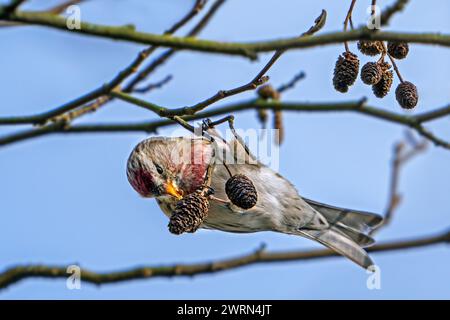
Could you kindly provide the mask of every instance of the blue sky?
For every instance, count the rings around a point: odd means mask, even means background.
[[[16,264],[39,263],[65,265],[75,263],[94,271],[110,271],[142,265],[200,262],[251,252],[264,241],[270,251],[319,247],[310,241],[292,236],[270,233],[240,235],[209,231],[175,237],[167,231],[167,220],[154,201],[138,197],[126,181],[125,162],[133,146],[147,136],[143,133],[56,135],[19,143],[0,149],[0,193],[3,229],[0,235],[0,269]],[[0,292],[0,299],[22,298],[97,299],[115,298],[186,299],[204,298],[267,299],[335,299],[450,298],[450,249],[443,244],[435,247],[372,255],[382,272],[381,290],[367,290],[366,285],[367,273],[345,259],[334,259],[252,266],[214,275],[129,282],[98,287],[82,283],[82,290],[67,290],[64,280],[29,279]],[[382,213],[386,203],[392,144],[403,137],[404,127],[355,114],[285,113],[286,140],[281,148],[280,172],[293,182],[302,195],[332,204]],[[1,30],[0,86],[2,97],[1,116],[30,114],[49,109],[78,96],[109,80],[133,59],[143,46],[75,35],[38,27],[18,27]],[[323,32],[340,29],[348,5],[338,1],[252,0],[229,0],[202,34],[203,38],[231,41],[247,41],[297,35],[307,29],[323,7],[328,11],[328,20]],[[402,172],[400,187],[404,199],[391,226],[380,232],[376,240],[387,240],[438,232],[450,227],[448,192],[450,185],[450,152],[431,146],[428,151],[408,164]],[[153,82],[173,73],[174,78],[164,89],[153,92],[144,98],[156,103],[169,106],[192,104],[222,89],[229,88],[248,82],[270,56],[263,54],[255,64],[238,57],[181,52],[151,77]],[[288,52],[269,72],[273,84],[281,84],[303,69],[308,77],[282,97],[287,101],[347,101],[369,96],[369,103],[388,110],[402,113],[392,93],[382,101],[373,97],[369,88],[359,82],[345,95],[335,92],[330,81],[335,60],[344,49],[341,45]],[[161,33],[189,9],[192,1],[183,0],[123,1],[91,0],[82,5],[82,20],[115,25],[135,23],[139,30]],[[408,58],[398,63],[403,76],[417,85],[421,99],[416,111],[425,111],[445,105],[450,99],[448,75],[450,68],[449,51],[441,47],[411,45]],[[450,3],[444,0],[413,1],[386,29],[414,32],[433,31],[450,33]],[[83,118],[80,122],[134,121],[153,118],[152,114],[121,102],[114,102],[95,114]],[[244,128],[259,127],[254,111],[237,114],[236,126]],[[449,117],[428,124],[440,136],[450,140]],[[366,17],[368,1],[358,1],[353,20],[359,25]],[[27,8],[49,7],[57,1],[31,1]],[[254,93],[247,93],[219,104],[254,97]],[[0,128],[0,133],[6,133],[18,128]],[[170,134],[173,128],[161,130],[160,134]],[[393,1],[378,1],[383,8]],[[363,63],[370,60],[361,56]]]

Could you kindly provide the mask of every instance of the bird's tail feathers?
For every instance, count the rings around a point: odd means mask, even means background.
[[[330,224],[335,225],[344,225],[358,231],[365,233],[369,233],[373,230],[377,228],[383,222],[383,217],[379,215],[374,213],[343,208],[333,206],[309,199],[303,197],[304,200],[313,208],[322,214],[327,220]]]
[[[328,229],[317,230],[303,229],[297,231],[299,235],[301,235],[312,240],[314,240],[326,246],[336,252],[344,256],[366,269],[372,265],[373,265],[373,262],[365,250],[359,245],[349,237],[342,233],[345,233],[334,226]]]

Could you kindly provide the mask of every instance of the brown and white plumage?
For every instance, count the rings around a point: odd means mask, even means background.
[[[238,152],[238,161],[227,165],[232,174],[244,174],[252,180],[258,192],[258,200],[256,206],[247,211],[221,201],[211,200],[209,213],[202,226],[203,228],[240,233],[248,233],[262,231],[273,231],[302,236],[316,241],[345,256],[365,268],[373,264],[363,247],[373,244],[373,239],[367,234],[383,220],[379,215],[331,206],[301,197],[293,185],[286,179],[276,172],[248,156],[243,152]],[[222,162],[230,157],[231,146],[239,146],[235,140],[228,143],[220,139],[215,131],[210,131],[211,135],[217,137],[215,144],[203,138],[151,138],[143,141],[134,149],[128,161],[127,174],[131,185],[143,196],[156,198],[163,212],[170,217],[177,201],[183,194],[192,192],[203,183],[208,165],[212,159],[216,159],[212,174],[211,185],[215,192],[213,197],[226,200],[225,185],[230,176]],[[175,186],[179,193],[174,193],[171,185]]]

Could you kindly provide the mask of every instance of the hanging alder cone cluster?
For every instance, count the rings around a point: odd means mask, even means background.
[[[400,81],[400,83],[395,91],[396,99],[401,107],[405,109],[412,109],[417,105],[419,96],[416,86],[408,81],[404,81],[401,76],[395,63],[395,59],[405,59],[409,52],[409,45],[405,42],[388,42],[387,47],[383,41],[359,40],[357,44],[358,50],[364,55],[372,57],[382,55],[377,61],[370,61],[363,65],[360,76],[363,83],[372,86],[372,92],[378,98],[383,98],[389,93],[393,83],[395,73],[391,70],[392,66],[384,60],[387,55],[390,58]],[[333,82],[334,88],[341,93],[346,93],[355,82],[359,71],[359,60],[357,56],[348,49],[348,44],[346,44],[346,52],[339,56],[334,69]]]
[[[210,207],[209,198],[214,192],[212,188],[204,186],[178,201],[172,214],[168,225],[169,231],[174,234],[179,235],[186,232],[193,233],[200,227],[207,216]],[[225,186],[226,193],[232,203],[237,206],[246,210],[255,206],[257,201],[257,191],[252,181],[246,176],[241,174],[237,174],[228,179]]]

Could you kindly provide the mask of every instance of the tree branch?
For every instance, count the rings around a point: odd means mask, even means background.
[[[171,75],[167,75],[166,77],[159,81],[155,83],[151,83],[146,85],[139,88],[134,89],[133,91],[137,93],[147,93],[156,89],[159,89],[166,85],[166,84],[172,80],[173,76]]]
[[[382,224],[371,232],[372,235],[378,232],[390,224],[393,218],[395,212],[402,200],[402,196],[399,192],[399,183],[401,170],[405,164],[413,158],[426,150],[428,144],[428,140],[424,139],[421,141],[416,141],[410,131],[407,131],[406,138],[402,141],[396,143],[393,149],[393,156],[391,168],[391,174],[389,184],[389,194]]]
[[[383,26],[388,25],[392,17],[397,13],[402,11],[405,7],[409,0],[397,0],[395,3],[383,10],[381,15],[380,16],[380,24]]]
[[[157,47],[151,46],[143,50],[136,57],[126,68],[122,70],[110,81],[98,88],[76,99],[62,105],[56,108],[43,113],[27,117],[18,117],[10,118],[10,124],[22,124],[26,123],[39,124],[44,124],[53,118],[65,114],[64,116],[53,120],[58,122],[61,121],[66,124],[74,118],[97,109],[109,100],[107,96],[111,91],[117,87],[127,78],[137,70],[147,57],[155,51]],[[191,10],[180,20],[165,32],[165,35],[169,35],[174,32],[175,32],[184,25],[198,13],[203,7],[206,1],[202,0],[196,0]],[[90,102],[95,99],[98,99],[81,110],[76,112],[70,113],[69,112],[85,104]],[[45,132],[48,130],[40,130],[37,132]],[[36,136],[31,133],[31,137]],[[21,137],[29,136],[26,134]]]
[[[333,257],[341,257],[334,252],[327,249],[300,251],[279,251],[267,252],[263,246],[252,253],[232,258],[203,263],[170,265],[164,266],[150,266],[134,268],[122,271],[118,271],[109,273],[99,273],[83,269],[81,271],[81,281],[98,285],[103,284],[114,283],[135,280],[165,277],[178,277],[187,276],[191,277],[197,275],[215,273],[235,269],[260,263],[274,263],[292,261],[312,260]],[[11,267],[0,274],[0,289],[4,289],[25,279],[30,278],[56,278],[67,279],[70,274],[67,273],[67,266],[28,265]],[[450,232],[446,231],[435,235],[414,238],[410,239],[386,242],[375,245],[366,250],[373,253],[380,252],[393,251],[423,247],[450,242]]]
[[[277,50],[272,57],[257,75],[248,83],[230,90],[221,90],[216,94],[192,106],[174,109],[170,109],[148,102],[138,99],[116,89],[121,82],[133,72],[136,68],[151,51],[148,49],[143,51],[130,65],[116,76],[113,80],[102,87],[63,106],[36,116],[32,116],[31,119],[35,124],[40,124],[49,120],[49,119],[74,109],[83,103],[106,94],[114,98],[118,98],[149,110],[157,114],[162,117],[169,117],[191,115],[224,98],[254,89],[263,83],[268,79],[265,74],[286,50]],[[42,128],[18,133],[0,139],[0,145],[15,142],[26,139],[57,131],[62,128],[67,128],[71,119],[66,119],[63,114],[62,122],[65,124],[62,126],[53,126],[49,129]],[[324,26],[326,19],[326,11],[323,10],[312,26],[299,37],[309,36],[320,30]],[[15,118],[17,124],[24,123],[24,117]],[[11,119],[7,119],[11,123]]]
[[[424,33],[420,34],[414,33],[378,32],[372,32],[369,30],[359,29],[351,31],[330,33],[318,36],[301,38],[290,38],[268,41],[262,41],[249,43],[223,42],[197,39],[190,37],[178,37],[140,32],[128,26],[110,26],[100,25],[92,23],[82,22],[80,29],[69,30],[66,26],[66,18],[48,13],[21,11],[10,14],[7,18],[11,21],[21,22],[49,27],[63,30],[67,32],[71,32],[144,44],[158,46],[212,53],[217,53],[233,55],[238,55],[255,59],[257,53],[273,51],[283,49],[291,49],[308,48],[317,46],[341,43],[348,41],[354,41],[362,39],[367,40],[390,41],[400,41],[412,43],[416,43],[440,45],[446,47],[450,46],[450,35],[435,33]]]
[[[227,114],[245,111],[252,109],[258,109],[281,110],[293,112],[353,112],[409,127],[415,130],[422,135],[424,134],[416,128],[422,128],[420,120],[423,115],[428,115],[429,112],[411,116],[395,113],[371,106],[367,106],[364,99],[354,101],[334,103],[333,102],[315,103],[268,101],[251,99],[251,100],[226,105],[197,113],[195,115],[181,117],[186,121],[202,119]],[[171,119],[159,119],[151,121],[138,123],[94,124],[53,126],[34,129],[14,134],[0,138],[0,146],[6,145],[19,141],[52,133],[77,133],[110,132],[146,132],[155,133],[159,128],[175,124]],[[137,98],[132,97],[135,104],[141,104],[141,107],[148,108],[153,112],[158,111],[162,107]],[[434,142],[437,138],[427,132],[426,138]],[[11,118],[0,119],[0,124],[10,123]],[[436,119],[435,117],[426,116],[424,122]],[[442,147],[445,147],[445,141]]]

